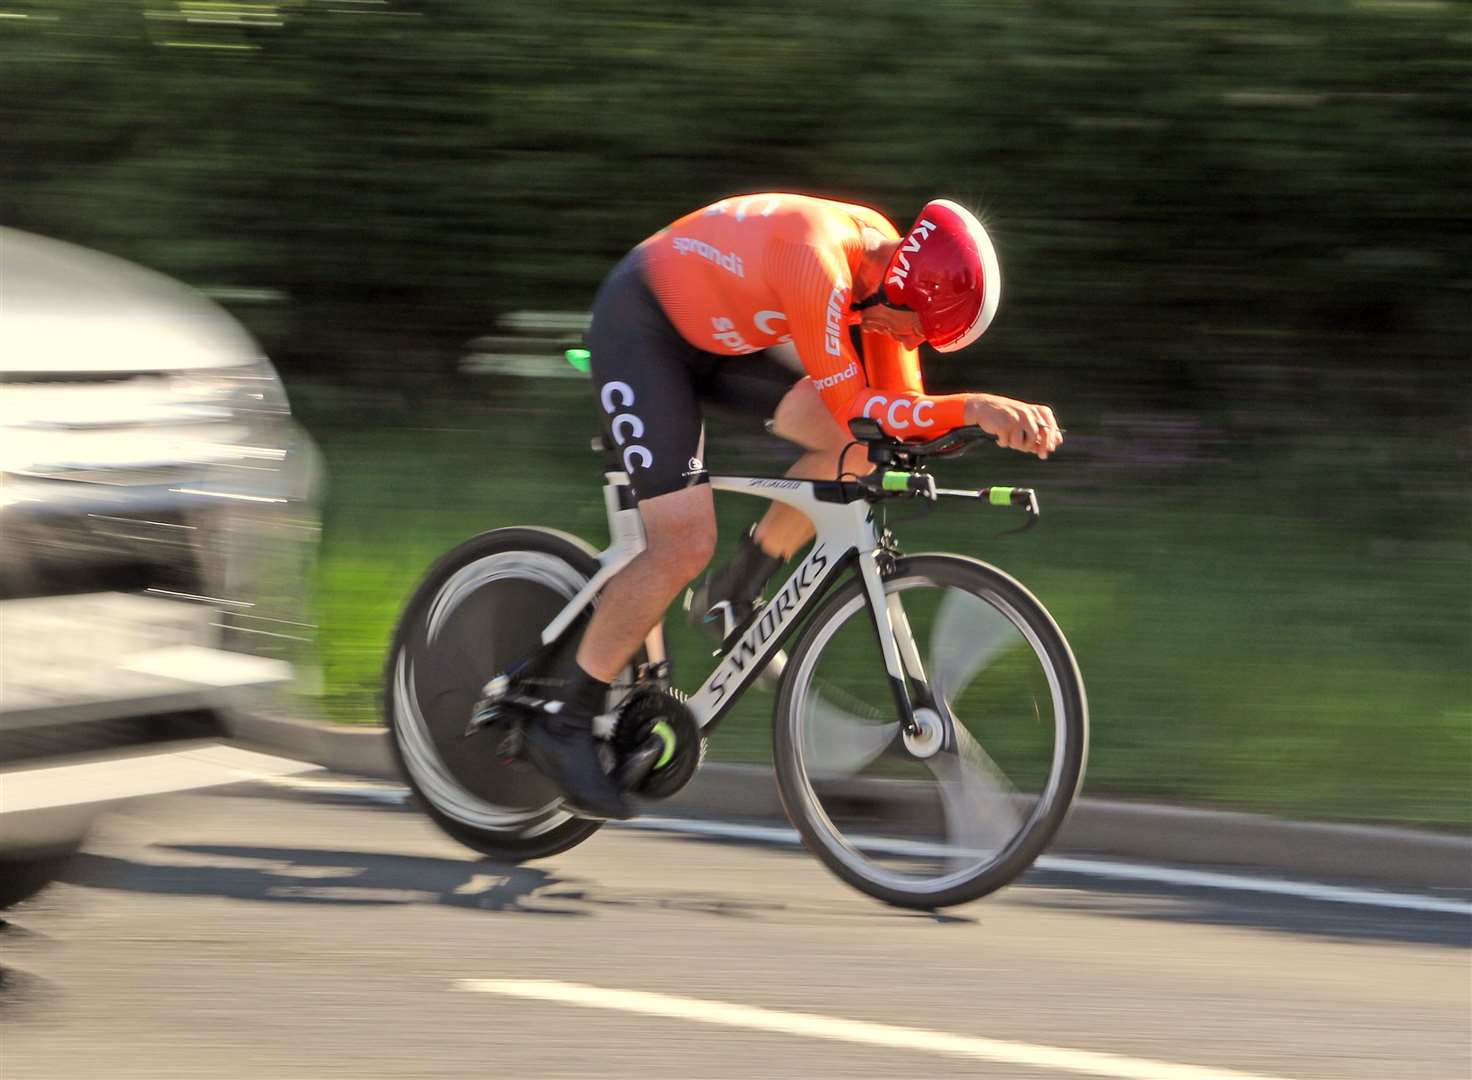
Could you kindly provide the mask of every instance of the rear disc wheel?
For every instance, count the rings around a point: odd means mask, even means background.
[[[407,782],[426,812],[445,832],[471,848],[502,861],[514,862],[548,856],[577,845],[598,829],[600,822],[577,817],[563,807],[561,792],[527,761],[502,759],[500,734],[489,729],[467,738],[463,736],[474,705],[488,679],[540,649],[540,632],[599,569],[595,553],[576,538],[549,530],[515,527],[482,534],[454,549],[433,568],[408,603],[397,629],[386,669],[384,710],[393,748]],[[575,625],[562,639],[574,644],[580,636]]]

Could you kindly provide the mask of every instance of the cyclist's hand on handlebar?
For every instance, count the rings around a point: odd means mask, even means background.
[[[969,394],[965,406],[966,420],[996,437],[1000,446],[1037,455],[1044,460],[1063,443],[1063,434],[1049,406],[1033,404],[992,394]]]

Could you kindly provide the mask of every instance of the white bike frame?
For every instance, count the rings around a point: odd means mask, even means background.
[[[903,725],[908,731],[915,724],[905,675],[924,681],[924,671],[897,596],[886,602],[880,565],[883,548],[871,504],[860,496],[844,502],[821,499],[817,490],[839,491],[836,482],[770,478],[711,476],[713,490],[751,495],[789,505],[805,514],[816,525],[816,541],[758,617],[722,655],[716,667],[687,703],[702,730],[719,720],[773,656],[810,604],[852,563],[857,563]],[[608,581],[646,547],[645,532],[625,472],[607,472],[604,492],[611,542],[598,556],[600,568],[541,633],[541,642],[548,645],[560,637]],[[667,658],[660,624],[646,638],[645,647],[650,662],[657,663]]]

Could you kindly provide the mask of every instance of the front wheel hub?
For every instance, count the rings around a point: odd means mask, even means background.
[[[937,753],[945,743],[945,730],[943,721],[938,712],[929,708],[917,708],[913,713],[916,729],[914,733],[907,731],[902,733],[904,744],[908,752],[917,759],[928,759]]]

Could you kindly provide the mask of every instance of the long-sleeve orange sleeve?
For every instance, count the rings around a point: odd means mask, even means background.
[[[964,424],[964,395],[929,396],[924,392],[915,351],[900,348],[893,340],[877,334],[864,335],[867,366],[854,352],[849,336],[851,280],[847,265],[806,244],[775,244],[768,257],[767,277],[791,314],[789,324],[800,359],[831,413],[845,429],[849,420],[860,415],[876,418],[887,433],[902,438],[931,438]]]
[[[890,337],[877,333],[866,333],[862,337],[866,370],[870,386],[867,392],[856,395],[857,401],[851,404],[851,415],[873,416],[891,434],[906,438],[934,438],[954,428],[965,425],[965,395],[930,395],[925,392],[917,350],[906,348]]]

